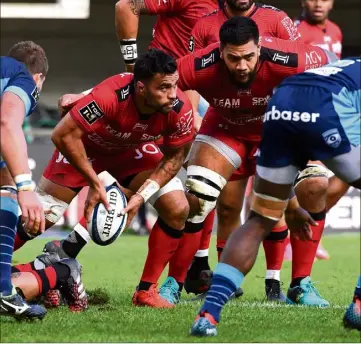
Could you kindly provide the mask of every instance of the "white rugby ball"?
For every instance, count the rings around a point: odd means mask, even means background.
[[[127,201],[125,196],[115,183],[107,187],[106,188],[107,199],[110,205],[109,213],[105,208],[103,204],[99,203],[95,206],[91,216],[91,220],[87,224],[88,231],[93,241],[97,244],[103,246],[109,245],[115,241],[122,233],[126,227],[127,219],[127,214],[121,216],[121,212],[127,205]]]

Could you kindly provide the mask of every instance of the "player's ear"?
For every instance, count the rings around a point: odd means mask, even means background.
[[[220,44],[220,58],[223,59],[224,58],[223,55],[224,49],[224,45],[222,44]]]
[[[136,84],[140,94],[143,95],[144,95],[145,91],[145,86],[143,82],[139,81],[138,80]]]

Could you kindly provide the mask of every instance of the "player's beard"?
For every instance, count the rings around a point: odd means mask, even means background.
[[[247,75],[249,75],[249,78],[247,82],[240,82],[235,74],[230,72],[231,79],[233,84],[234,84],[240,89],[249,89],[255,78],[257,73],[256,69],[255,69]]]
[[[168,103],[163,105],[155,104],[152,102],[151,97],[147,94],[144,99],[144,105],[154,110],[154,112],[158,112],[163,114],[165,115],[169,113],[172,109],[172,107],[167,107]],[[173,106],[173,101],[172,104]]]
[[[250,9],[254,2],[254,0],[250,0],[247,4],[243,3],[239,3],[239,0],[226,0],[227,6],[233,11],[243,11],[241,12],[247,11]]]

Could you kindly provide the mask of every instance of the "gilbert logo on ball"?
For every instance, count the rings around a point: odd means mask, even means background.
[[[119,188],[114,184],[106,188],[107,199],[110,205],[110,211],[106,210],[103,204],[99,203],[95,206],[90,220],[87,225],[88,230],[94,242],[99,245],[104,246],[111,244],[121,235],[125,228],[127,220],[127,214],[122,215],[121,211],[127,206],[127,201],[125,196]]]

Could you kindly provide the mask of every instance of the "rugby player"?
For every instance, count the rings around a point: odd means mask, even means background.
[[[187,171],[186,187],[189,194],[195,195],[194,199],[190,198],[190,216],[186,224],[186,231],[194,233],[188,246],[187,257],[182,251],[182,255],[175,254],[171,259],[169,276],[178,281],[184,280],[188,268],[199,245],[202,234],[203,223],[207,215],[216,205],[217,200],[230,178],[241,169],[244,179],[255,173],[255,162],[261,133],[263,114],[274,88],[286,77],[311,68],[322,66],[336,56],[322,48],[306,45],[298,41],[289,41],[265,37],[259,43],[259,32],[256,23],[249,17],[232,17],[222,25],[220,33],[221,44],[215,43],[202,50],[179,59],[178,64],[180,78],[178,87],[184,90],[195,90],[209,102],[210,106],[191,150]],[[201,210],[195,213],[194,209],[200,203]],[[314,231],[320,232],[315,226]],[[315,60],[309,59],[314,56]]]
[[[193,52],[206,47],[211,44],[219,41],[219,29],[226,20],[233,16],[246,16],[253,19],[257,24],[261,36],[274,37],[287,40],[296,40],[301,37],[292,21],[286,13],[272,6],[256,3],[252,0],[226,0],[221,8],[200,19],[194,27],[188,48]],[[222,194],[217,203],[217,250],[219,256],[231,231],[240,225],[240,211],[242,207],[247,181],[246,176],[240,171],[233,175],[226,187],[222,190]],[[271,234],[263,243],[267,266],[265,288],[267,299],[275,301],[284,301],[285,298],[280,287],[280,272],[283,260],[288,230],[283,218],[275,227]],[[214,209],[207,217],[204,223],[201,242],[185,281],[185,289],[189,292],[199,293],[207,289],[206,281],[201,276],[208,277],[211,273],[208,261],[208,254],[215,213]],[[242,291],[238,290],[236,295],[241,295]],[[187,251],[187,245],[182,247]]]
[[[238,287],[246,275],[253,267],[261,241],[269,233],[276,222],[286,213],[286,219],[293,236],[297,236],[304,240],[313,240],[315,233],[311,230],[316,221],[298,204],[293,191],[293,184],[299,169],[303,168],[309,160],[319,160],[345,182],[357,189],[361,189],[360,132],[360,95],[361,91],[360,80],[360,58],[349,58],[287,78],[277,89],[269,103],[265,113],[260,153],[257,160],[257,172],[250,215],[246,223],[234,232],[230,236],[214,273],[211,286],[204,303],[191,329],[191,335],[208,336],[217,334],[216,325],[220,319],[220,313],[230,296]],[[361,329],[360,310],[361,297],[359,280],[353,301],[345,314],[344,321],[346,326]],[[293,300],[295,296],[302,298],[305,287],[314,288],[311,283],[302,283],[299,287],[289,290],[287,297]]]
[[[0,128],[1,132],[0,169],[1,180],[0,211],[1,232],[0,237],[0,315],[11,316],[21,319],[32,318],[43,318],[46,314],[46,310],[37,305],[30,305],[18,294],[11,281],[11,265],[14,242],[18,220],[18,205],[21,209],[22,217],[19,221],[26,222],[31,230],[30,235],[34,235],[43,232],[45,227],[45,221],[43,208],[35,193],[35,184],[32,180],[31,173],[28,164],[27,146],[22,127],[24,118],[31,114],[37,104],[39,97],[48,69],[48,61],[44,50],[38,45],[31,41],[24,41],[16,44],[9,50],[8,55],[1,57],[1,111]]]
[[[90,186],[85,209],[85,216],[66,240],[58,248],[53,241],[46,245],[46,251],[57,251],[61,257],[75,257],[90,239],[86,223],[95,205],[100,202],[107,206],[105,189],[97,174],[107,171],[124,187],[133,192],[126,209],[129,223],[143,203],[148,201],[153,204],[159,215],[149,238],[149,251],[141,280],[133,299],[134,304],[155,307],[174,307],[168,301],[159,296],[156,284],[163,270],[179,244],[188,215],[189,207],[181,181],[175,177],[183,163],[194,137],[193,113],[191,103],[185,94],[177,88],[178,76],[176,61],[169,55],[157,49],[153,49],[138,58],[134,67],[134,75],[130,73],[123,73],[107,79],[91,90],[89,94],[75,97],[76,102],[68,105],[68,112],[53,131],[52,139],[57,149],[45,170],[39,183],[37,191],[46,209],[51,211],[46,216],[46,228],[50,227],[58,221],[71,201],[84,186]],[[162,153],[154,141],[163,137]]]

